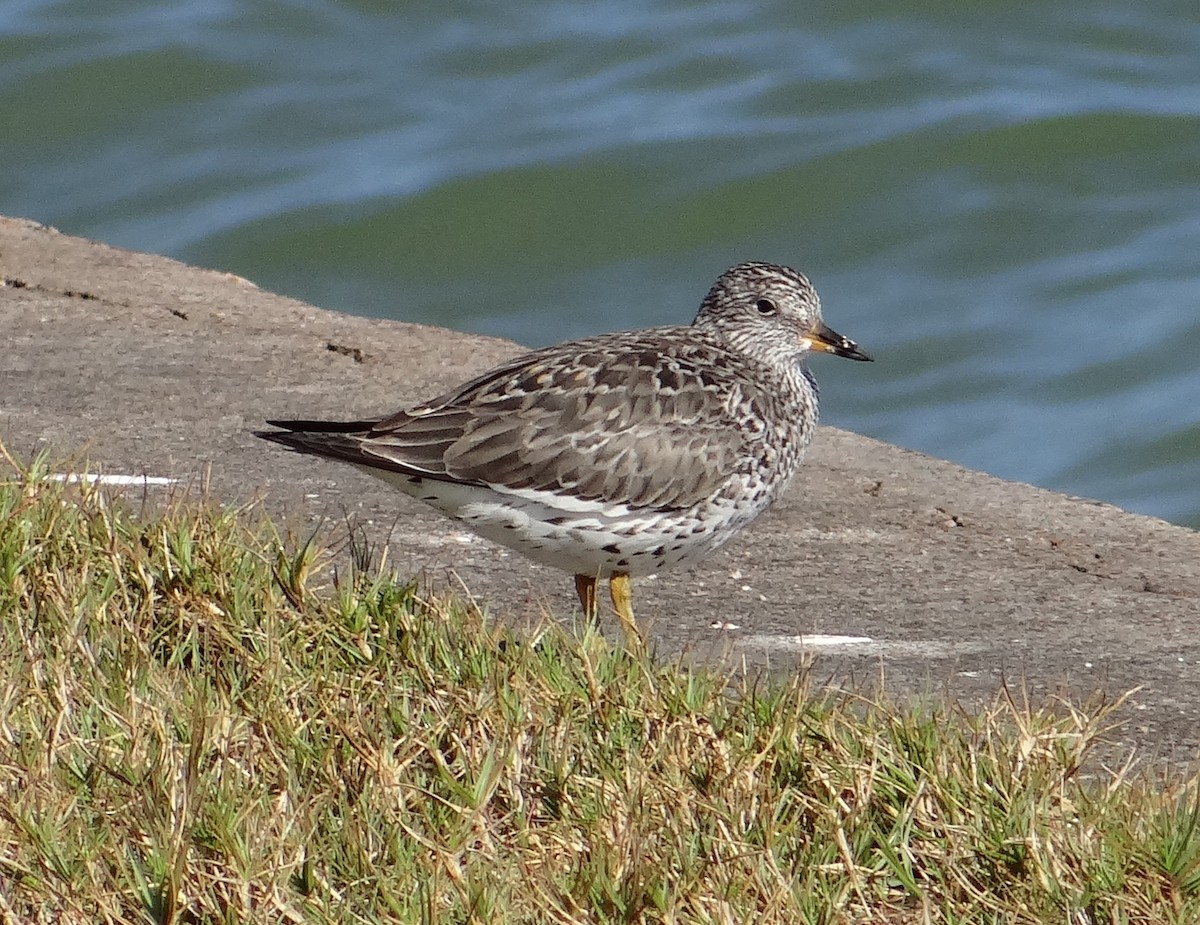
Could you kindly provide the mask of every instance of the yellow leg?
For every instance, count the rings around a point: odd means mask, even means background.
[[[595,618],[597,611],[596,589],[597,583],[597,577],[584,574],[575,574],[575,587],[586,618],[590,620]]]
[[[632,607],[632,586],[630,576],[626,573],[614,573],[610,579],[610,595],[613,607],[625,631],[627,638],[640,644],[644,642],[635,622]]]

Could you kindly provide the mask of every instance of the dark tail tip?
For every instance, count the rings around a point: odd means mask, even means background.
[[[283,432],[294,433],[306,432],[313,433],[365,433],[371,430],[377,422],[373,420],[345,421],[311,420],[268,420],[264,422],[274,427],[281,428]],[[268,439],[271,432],[256,432],[256,436],[262,436]]]

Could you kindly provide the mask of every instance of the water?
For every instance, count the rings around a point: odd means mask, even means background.
[[[826,421],[1009,478],[1016,478],[1200,527],[1200,168],[1200,10],[1194,2],[956,3],[552,2],[496,4],[298,0],[175,3],[126,0],[0,0],[0,212],[31,217],[73,233],[224,269],[326,307],[502,335],[532,345],[618,327],[688,321],[711,280],[730,263],[749,258],[783,261],[807,270],[822,294],[829,323],[877,355],[871,367],[818,358]]]

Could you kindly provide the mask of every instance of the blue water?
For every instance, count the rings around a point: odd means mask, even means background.
[[[541,344],[594,331],[689,320],[712,279],[729,264],[748,258],[783,261],[807,271],[822,294],[829,323],[877,355],[873,366],[817,360],[827,422],[1010,477],[1200,527],[1200,188],[1200,5],[1180,2],[1044,4],[654,2],[626,3],[136,2],[132,0],[10,0],[0,5],[0,212],[34,218],[70,232],[236,272],[270,288],[339,310],[429,322]]]

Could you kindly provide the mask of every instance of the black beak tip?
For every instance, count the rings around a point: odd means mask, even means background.
[[[873,358],[859,347],[853,340],[837,333],[824,324],[820,324],[812,339],[820,344],[819,349],[837,356],[863,362],[872,362]]]
[[[858,361],[872,362],[873,358],[865,352],[853,341],[848,338],[839,335],[835,335],[826,341],[831,352],[837,356]]]

